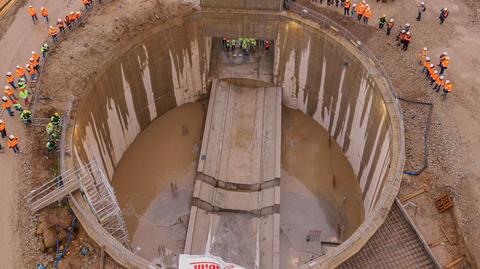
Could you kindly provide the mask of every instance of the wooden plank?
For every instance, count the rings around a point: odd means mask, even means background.
[[[424,193],[426,191],[423,189],[419,190],[414,192],[401,197],[400,198],[400,202],[403,203],[419,195]]]
[[[451,268],[460,263],[465,257],[463,254],[462,256],[454,260],[448,264],[446,265],[445,269]]]

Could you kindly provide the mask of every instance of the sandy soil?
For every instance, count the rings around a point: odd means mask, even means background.
[[[398,32],[399,26],[408,22],[412,24],[413,40],[408,51],[404,52],[397,47],[393,37],[387,37],[384,31],[378,30],[368,39],[367,44],[382,61],[400,95],[411,99],[434,102],[431,130],[429,155],[430,167],[419,177],[405,176],[400,194],[401,196],[426,187],[427,193],[410,200],[418,207],[408,206],[409,210],[425,239],[430,243],[443,240],[447,242],[433,248],[434,253],[444,266],[453,259],[465,254],[469,256],[467,267],[478,268],[480,264],[480,200],[478,199],[480,175],[479,137],[480,123],[478,112],[479,108],[474,104],[480,94],[479,90],[474,87],[480,83],[480,78],[476,73],[480,64],[480,57],[475,49],[480,47],[480,29],[476,12],[477,1],[460,1],[442,0],[431,2],[426,1],[427,9],[426,15],[420,22],[416,22],[416,5],[421,1],[406,0],[384,3],[373,1],[369,2],[374,12],[374,16],[370,21],[373,29],[377,28],[378,17],[383,14],[394,18],[397,24],[393,32]],[[451,58],[451,64],[446,74],[455,86],[453,94],[445,101],[432,91],[430,86],[420,74],[417,56],[422,47],[429,47],[431,59],[438,65],[439,54],[446,50]],[[419,168],[423,149],[419,140],[423,137],[427,108],[402,104],[405,119],[407,168]],[[447,192],[454,197],[455,208],[445,213],[439,214],[434,205],[434,200]],[[452,12],[444,25],[439,25],[438,12],[442,7],[448,7]],[[340,9],[322,7],[328,10],[327,15],[333,11],[340,13]],[[444,228],[452,243],[448,242],[440,227]],[[356,33],[356,27],[346,27]]]

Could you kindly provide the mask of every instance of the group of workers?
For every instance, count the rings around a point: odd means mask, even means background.
[[[222,45],[224,49],[228,52],[233,52],[235,57],[236,56],[235,51],[240,48],[243,52],[242,56],[243,55],[248,55],[249,53],[253,53],[257,50],[257,46],[262,48],[266,51],[268,52],[270,50],[271,46],[271,41],[267,40],[258,40],[254,38],[246,38],[230,39],[227,37],[223,37],[222,40]]]
[[[428,50],[425,46],[420,52],[419,57],[420,58],[419,62],[423,67],[422,72],[425,76],[425,78],[429,79],[431,85],[433,86],[433,90],[436,90],[436,93],[443,89],[443,95],[445,99],[447,95],[453,90],[453,86],[450,80],[445,78],[445,72],[449,66],[450,60],[447,52],[442,53],[439,58],[439,62],[438,66],[440,70],[436,70],[435,65],[431,61],[430,57],[428,57]]]

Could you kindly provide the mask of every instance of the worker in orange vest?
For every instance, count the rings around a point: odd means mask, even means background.
[[[66,26],[64,22],[59,18],[57,21],[57,26],[59,29],[61,33],[64,33],[65,32],[65,28]]]
[[[368,24],[368,19],[372,17],[372,12],[368,4],[367,3],[366,8],[363,14],[363,23]]]
[[[50,25],[48,33],[52,38],[52,39],[54,42],[58,42],[58,31],[57,27],[51,26]]]
[[[12,110],[12,101],[6,98],[8,97],[4,96],[2,98],[2,109],[3,109],[8,112],[8,113],[10,116],[14,116],[14,112]]]
[[[427,71],[426,78],[429,79],[430,79],[432,74],[434,73],[435,69],[433,64],[431,64],[427,67]]]
[[[359,3],[356,8],[357,18],[359,22],[362,18],[365,10],[365,1],[363,1]]]
[[[26,76],[25,71],[23,68],[18,65],[17,64],[16,69],[15,71],[17,76],[20,80],[20,78],[24,78],[26,82],[27,81],[28,81]]]
[[[350,10],[351,4],[350,0],[345,0],[344,7],[344,14],[342,15],[347,16],[350,14]]]
[[[18,147],[18,138],[17,138],[12,134],[11,134],[8,139],[7,143],[9,148],[13,150],[14,154],[16,154],[20,153],[20,151]]]
[[[38,17],[37,17],[35,8],[31,5],[30,5],[27,10],[28,10],[28,12],[32,18],[32,19],[34,23],[35,25],[38,20]]]
[[[29,63],[32,67],[33,68],[37,71],[38,74],[39,70],[39,65],[37,61],[32,57],[29,59]]]
[[[434,85],[433,84],[439,77],[438,72],[437,70],[433,70],[433,73],[430,74],[430,85]]]
[[[6,82],[9,84],[15,89],[17,88],[15,84],[15,80],[14,77],[11,72],[7,72],[6,75]]]
[[[446,98],[448,93],[449,93],[453,90],[453,86],[449,80],[446,80],[443,88],[443,93],[444,99]]]
[[[75,19],[77,22],[80,18],[82,14],[80,11],[77,11],[75,14]]]
[[[438,77],[435,81],[435,86],[432,88],[438,92],[442,87],[443,89],[444,83],[444,76],[438,76]]]
[[[27,64],[26,66],[26,70],[29,74],[31,78],[31,79],[33,82],[36,78],[38,73],[36,69],[30,64]]]
[[[422,74],[423,72],[425,75],[428,74],[428,69],[431,64],[431,59],[427,56],[423,62]]]
[[[75,12],[71,11],[69,15],[68,16],[70,23],[73,24],[75,22],[76,18]]]
[[[2,139],[7,137],[6,127],[6,123],[4,122],[2,122],[4,121],[0,119],[0,131],[2,138]]]
[[[41,56],[39,56],[41,55],[35,52],[37,51],[32,51],[31,53],[32,57],[36,62],[38,65],[40,62]]]
[[[45,20],[48,25],[49,20],[48,16],[48,12],[47,8],[43,7],[41,7],[40,12],[41,10],[41,14]]]
[[[13,101],[18,99],[17,98],[17,96],[16,98],[15,93],[13,89],[14,88],[8,87],[10,86],[5,86],[4,88],[4,92],[5,96],[9,98],[9,99]]]
[[[83,0],[83,4],[85,5],[86,10],[89,10],[90,9],[92,5],[92,1],[90,0]]]
[[[443,75],[444,71],[448,68],[449,64],[449,59],[451,59],[447,56],[443,58],[440,61],[439,65],[438,65],[440,68],[440,75]]]
[[[412,36],[410,32],[406,32],[403,36],[403,45],[402,49],[406,51],[407,50],[409,45],[412,38]]]

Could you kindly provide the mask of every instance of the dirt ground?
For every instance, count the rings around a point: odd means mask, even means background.
[[[432,247],[432,251],[443,265],[463,255],[467,255],[467,262],[460,263],[459,267],[478,268],[480,264],[480,202],[478,198],[480,175],[480,138],[478,134],[480,127],[478,112],[479,108],[474,105],[480,94],[475,87],[480,81],[476,71],[480,66],[480,58],[475,49],[480,47],[480,27],[477,16],[479,1],[451,1],[447,0],[425,1],[428,10],[421,21],[415,21],[417,6],[420,1],[407,0],[369,3],[375,15],[370,21],[373,34],[365,39],[365,30],[358,31],[358,22],[342,25],[360,37],[377,56],[383,64],[400,96],[410,99],[434,103],[430,133],[429,153],[429,167],[419,177],[405,176],[399,196],[400,197],[424,188],[427,192],[410,200],[410,204],[406,207],[427,242],[431,244],[443,242],[439,245]],[[423,154],[423,136],[428,110],[425,106],[417,106],[401,102],[405,123],[406,147],[406,169],[413,170],[421,167]],[[454,91],[446,100],[442,100],[420,73],[421,68],[418,64],[418,54],[422,47],[427,47],[433,63],[438,64],[439,54],[446,50],[451,58],[451,64],[445,76],[454,83]],[[393,36],[386,36],[385,31],[378,29],[378,18],[383,14],[395,19],[397,25],[392,32],[397,33],[400,26],[410,22],[412,27],[413,40],[408,51],[404,52],[397,46]],[[435,199],[445,194],[453,195],[455,209],[439,214],[434,205]],[[343,10],[323,5],[318,10],[330,17],[344,17],[340,14]],[[444,25],[440,25],[438,18],[439,10],[446,6],[452,12]]]
[[[480,92],[475,86],[480,84],[480,77],[476,73],[480,66],[480,58],[475,49],[480,48],[480,26],[476,17],[478,2],[467,0],[462,1],[446,0],[425,1],[428,9],[425,18],[420,22],[415,21],[417,0],[397,0],[389,3],[371,2],[374,14],[369,28],[342,18],[340,22],[356,34],[376,53],[384,65],[400,95],[405,98],[434,102],[431,128],[429,158],[429,168],[418,177],[405,176],[399,197],[425,187],[427,192],[411,199],[407,208],[422,234],[428,243],[444,242],[431,249],[443,265],[460,256],[467,255],[466,262],[459,264],[464,268],[480,268],[480,183],[480,135],[479,109],[475,102],[480,96]],[[118,46],[119,42],[126,42],[143,28],[170,18],[175,14],[180,15],[193,11],[191,5],[174,5],[174,0],[162,1],[115,0],[110,4],[97,6],[92,17],[78,34],[80,40],[89,40],[89,35],[102,35],[103,39],[79,44],[71,34],[53,54],[45,80],[43,95],[55,97],[53,101],[42,103],[39,117],[47,116],[53,111],[64,108],[71,95],[78,96],[83,92],[72,92],[67,89],[83,89],[88,87],[96,73],[95,67],[109,60],[115,52],[110,49]],[[55,158],[47,158],[43,144],[44,137],[41,129],[30,129],[25,132],[18,119],[7,119],[8,131],[19,135],[22,154],[15,156],[9,151],[0,155],[1,180],[0,215],[0,258],[5,268],[29,268],[39,259],[48,261],[53,255],[39,253],[39,243],[35,233],[39,217],[31,214],[24,204],[24,196],[34,186],[52,177],[55,172]],[[6,20],[0,21],[1,74],[26,61],[32,49],[37,50],[46,35],[47,25],[41,22],[34,27],[21,4],[16,14],[14,9]],[[425,46],[429,47],[434,64],[442,51],[448,51],[452,61],[446,76],[454,83],[454,92],[444,101],[435,93],[421,76],[417,60],[418,51]],[[407,153],[407,168],[417,168],[422,150],[418,141],[423,136],[426,114],[426,109],[402,105],[405,112]],[[408,51],[404,52],[397,47],[392,36],[387,37],[383,31],[375,29],[378,18],[383,13],[395,19],[397,24],[393,32],[398,32],[398,26],[407,22],[412,24],[413,41]],[[32,0],[20,3],[48,6],[53,19],[81,5],[81,1],[71,0],[59,2]],[[434,199],[445,193],[452,194],[455,204],[454,209],[441,214],[434,208]],[[82,268],[87,262],[77,255],[72,255],[64,261],[65,268]],[[444,26],[438,23],[438,10],[445,6],[452,11]],[[335,12],[341,13],[340,9],[324,6],[320,9],[329,17],[335,17]],[[93,245],[80,230],[77,244],[87,243]],[[81,56],[88,54],[98,56],[94,62],[86,62]],[[96,254],[88,257],[89,262],[98,262],[98,245]],[[76,65],[71,64],[73,58]]]

